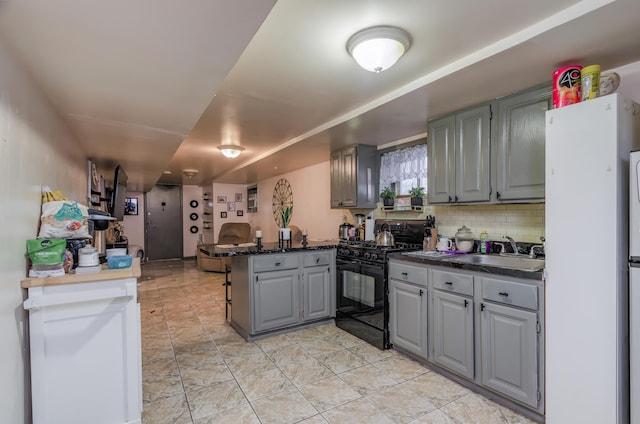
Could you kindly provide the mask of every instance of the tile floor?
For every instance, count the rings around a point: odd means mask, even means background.
[[[143,264],[139,287],[142,333],[144,424],[275,423],[421,423],[533,423],[527,419],[449,380],[392,350],[382,351],[329,324],[266,338],[252,343],[246,342],[225,322],[223,274],[197,271],[194,260],[173,260]]]

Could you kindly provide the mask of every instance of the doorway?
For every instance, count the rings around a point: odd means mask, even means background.
[[[182,195],[182,186],[155,185],[150,192],[145,193],[145,233],[147,256],[149,260],[170,259],[181,259],[183,255]]]

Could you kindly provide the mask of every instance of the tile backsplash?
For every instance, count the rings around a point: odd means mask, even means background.
[[[483,230],[487,230],[490,240],[499,241],[503,235],[507,235],[520,242],[538,243],[545,232],[545,203],[539,203],[535,204],[514,204],[480,205],[432,206],[425,206],[423,213],[401,212],[384,212],[377,208],[374,214],[375,218],[388,219],[423,219],[428,215],[435,215],[439,234],[452,237],[463,224],[469,227],[477,240]]]

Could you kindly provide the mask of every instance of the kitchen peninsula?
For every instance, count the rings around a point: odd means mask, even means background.
[[[335,318],[336,302],[335,288],[336,284],[335,269],[337,241],[311,241],[305,246],[299,243],[294,243],[289,247],[279,247],[278,242],[266,242],[260,250],[254,244],[226,247],[215,246],[206,249],[206,253],[212,256],[231,256],[233,303],[231,317],[231,326],[249,341],[266,335],[301,327],[315,325]]]

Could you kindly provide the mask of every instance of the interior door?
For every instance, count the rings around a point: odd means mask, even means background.
[[[145,218],[145,234],[147,255],[149,260],[166,259],[177,259],[183,257],[182,195],[181,186],[173,186],[155,185],[151,191],[145,194],[146,213]]]

